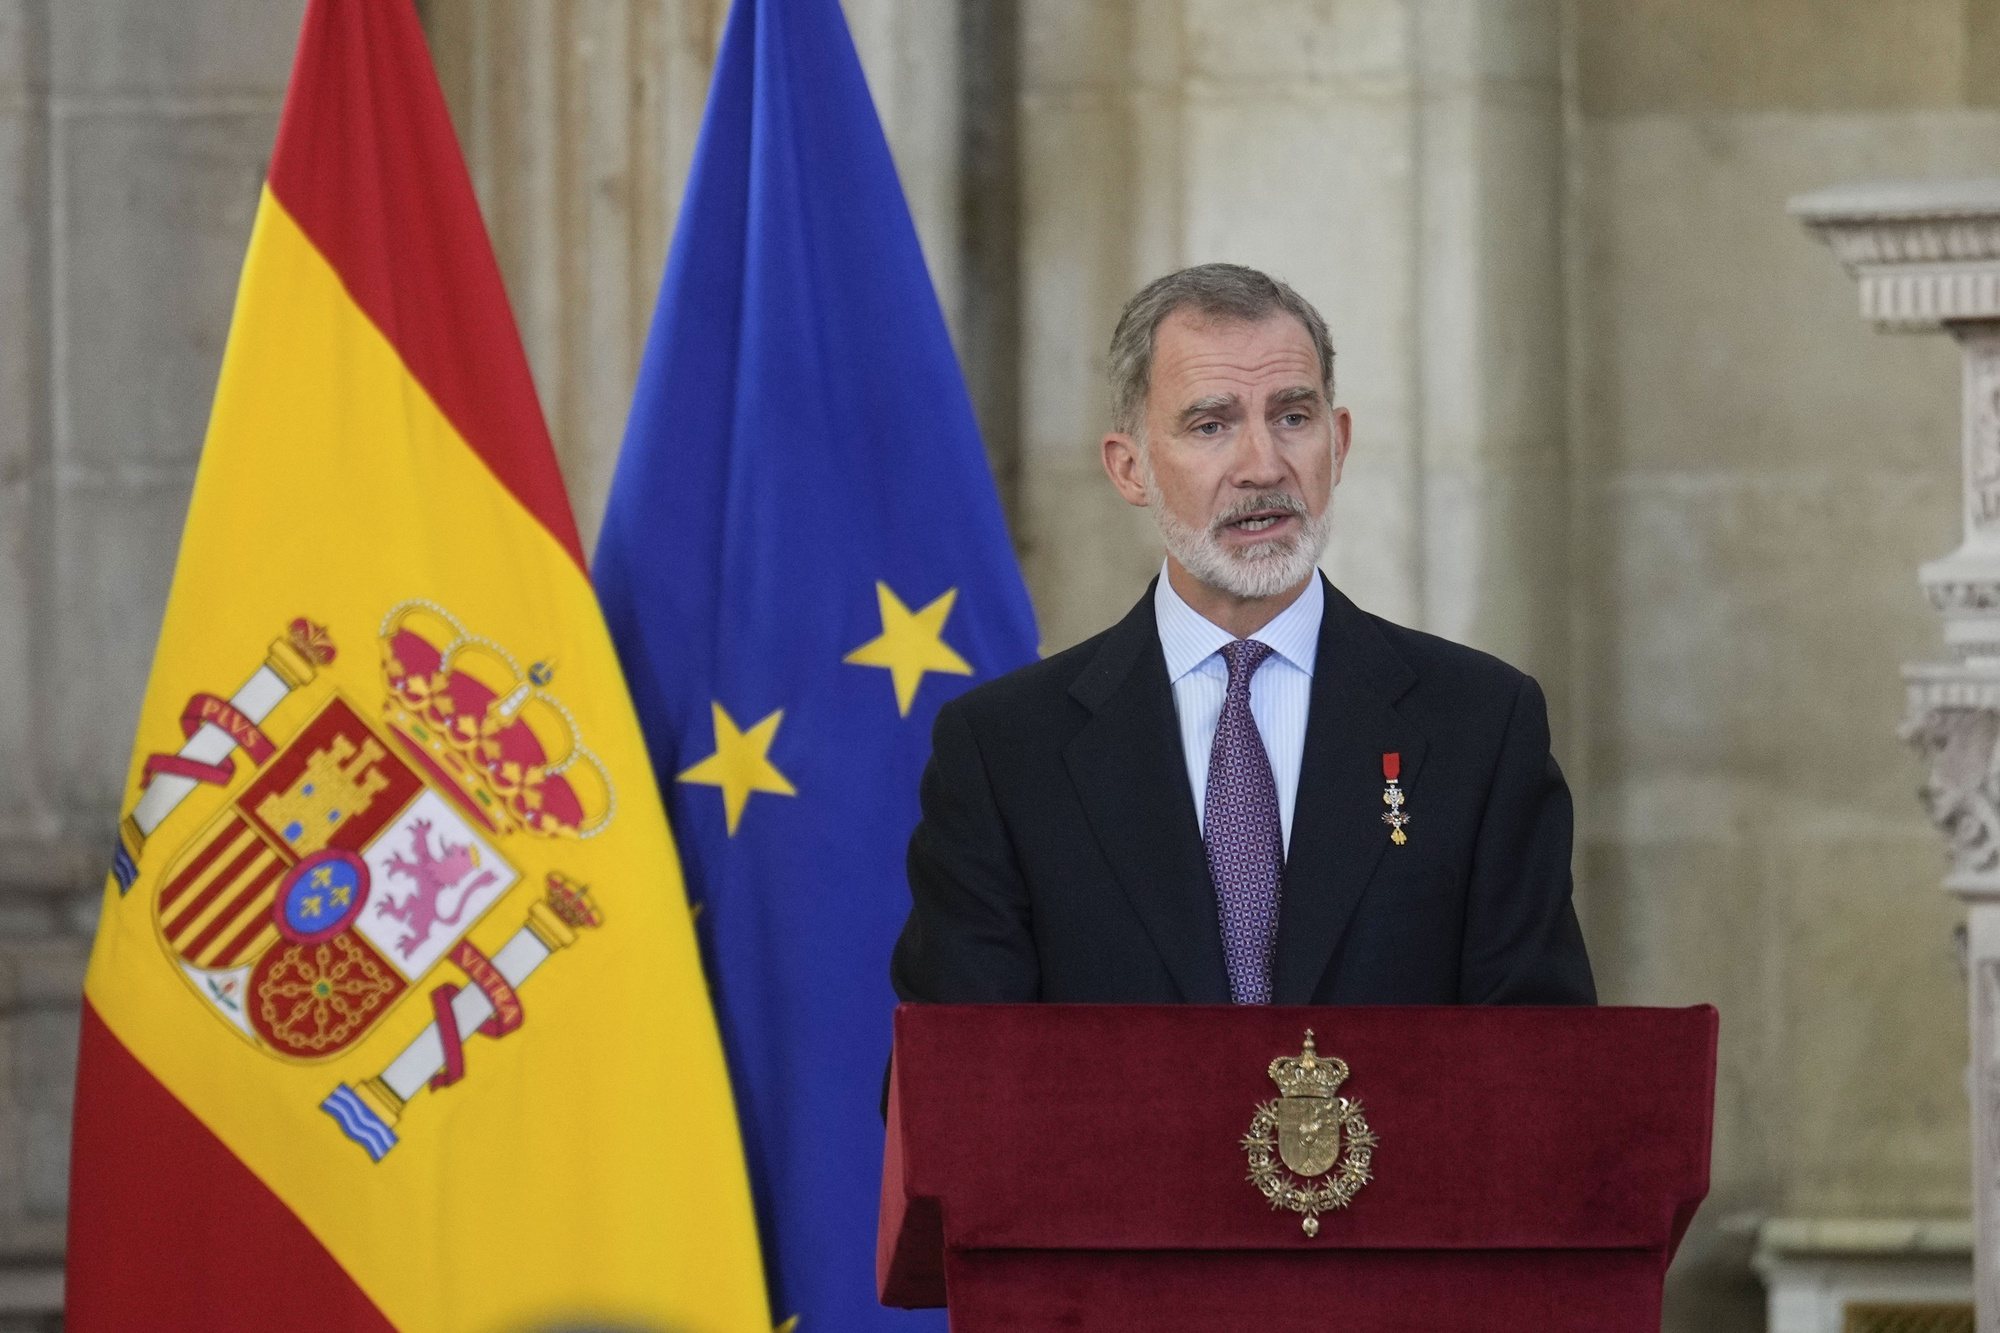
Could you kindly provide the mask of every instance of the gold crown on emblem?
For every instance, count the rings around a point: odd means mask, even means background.
[[[1308,1028],[1301,1055],[1280,1057],[1272,1061],[1268,1068],[1268,1075],[1277,1085],[1283,1098],[1303,1097],[1332,1098],[1348,1075],[1348,1065],[1338,1057],[1321,1058],[1317,1055],[1313,1032]]]
[[[497,642],[470,634],[456,618],[435,603],[413,600],[398,605],[385,617],[379,636],[383,679],[388,689],[384,721],[433,777],[443,779],[459,802],[497,832],[587,838],[602,830],[614,812],[614,794],[602,760],[585,747],[570,711],[546,688],[554,676],[551,665],[541,661],[524,668]]]
[[[593,928],[602,924],[602,917],[591,897],[589,888],[572,880],[558,872],[550,872],[547,878],[547,901],[558,917],[573,928]]]

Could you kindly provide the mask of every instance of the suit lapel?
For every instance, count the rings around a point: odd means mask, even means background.
[[[1179,725],[1154,618],[1152,589],[1110,635],[1070,691],[1093,715],[1065,749],[1065,761],[1090,825],[1111,867],[1187,1003],[1227,1003],[1230,997],[1213,893],[1179,740]]]
[[[1289,853],[1284,877],[1273,981],[1275,1003],[1310,1004],[1349,921],[1390,845],[1390,830],[1384,822],[1382,754],[1400,752],[1403,784],[1407,789],[1422,764],[1425,737],[1393,707],[1414,682],[1414,676],[1372,621],[1329,583],[1318,646]]]

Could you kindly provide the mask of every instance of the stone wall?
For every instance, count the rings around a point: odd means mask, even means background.
[[[136,714],[164,601],[248,230],[271,147],[301,0],[192,0],[174,5],[0,0],[0,547],[0,1083],[0,1325],[28,1326],[57,1299],[78,996]]]
[[[1914,800],[1921,769],[1893,736],[1902,705],[1898,663],[1936,655],[1940,625],[1915,586],[1915,568],[1958,544],[1959,360],[1948,339],[1880,336],[1858,319],[1852,282],[1782,211],[1789,194],[1855,178],[2000,174],[2000,119],[1991,108],[1992,7],[1927,1],[1886,6],[1763,0],[1758,3],[1576,5],[1574,11],[1571,312],[1579,692],[1566,751],[1586,799],[1579,859],[1589,935],[1612,1001],[1718,1004],[1723,1026],[1713,1195],[1678,1267],[1686,1327],[1754,1327],[1757,1287],[1742,1270],[1743,1235],[1730,1224],[1755,1215],[1961,1215],[1969,1205],[1965,1002],[1950,935],[1959,913],[1938,886],[1946,858]]]
[[[1357,0],[1149,0],[1132,6],[1024,0],[1022,68],[1023,482],[1016,529],[1050,646],[1071,644],[1123,611],[1159,561],[1149,519],[1119,502],[1102,483],[1095,441],[1104,428],[1103,347],[1120,304],[1146,279],[1180,265],[1227,257],[1284,275],[1324,309],[1338,350],[1339,394],[1355,413],[1355,435],[1328,571],[1377,612],[1497,646],[1544,677],[1559,703],[1566,687],[1567,607],[1536,590],[1564,583],[1566,513],[1560,208],[1563,128],[1556,4]]]
[[[1141,281],[1176,265],[1226,256],[1285,274],[1327,310],[1357,436],[1329,570],[1364,606],[1497,651],[1542,676],[1580,809],[1579,898],[1607,1000],[1719,1004],[1724,1015],[1714,1191],[1674,1273],[1673,1328],[1757,1328],[1746,1224],[1762,1214],[1951,1215],[1966,1208],[1963,1008],[1938,845],[1914,803],[1917,767],[1896,742],[1899,660],[1930,655],[1938,632],[1913,578],[1956,534],[1957,369],[1945,340],[1881,338],[1856,319],[1851,282],[1782,212],[1788,194],[1862,175],[2000,174],[2000,15],[1956,0],[1163,0],[848,0],[849,12],[972,384],[1050,648],[1076,641],[1124,609],[1159,560],[1149,525],[1099,478],[1102,349],[1118,305]],[[0,0],[0,847],[0,1320],[43,1302],[60,1237],[75,998],[133,727],[301,0]],[[601,509],[727,0],[424,0],[423,9],[586,532]]]

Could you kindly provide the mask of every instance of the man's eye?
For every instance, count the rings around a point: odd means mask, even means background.
[[[1291,426],[1303,425],[1308,419],[1306,414],[1302,412],[1293,412],[1284,415],[1281,419],[1282,423]]]
[[[1221,423],[1213,421],[1208,421],[1198,424],[1194,429],[1194,433],[1201,436],[1210,437],[1220,433],[1223,427]]]

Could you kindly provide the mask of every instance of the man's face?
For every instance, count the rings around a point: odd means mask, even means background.
[[[1327,403],[1314,344],[1300,321],[1283,312],[1256,323],[1207,321],[1181,310],[1167,317],[1157,329],[1143,432],[1137,437],[1114,434],[1104,441],[1105,466],[1127,501],[1152,506],[1170,556],[1200,583],[1239,599],[1267,598],[1297,587],[1311,574],[1331,530],[1331,499],[1349,443],[1348,413]]]

